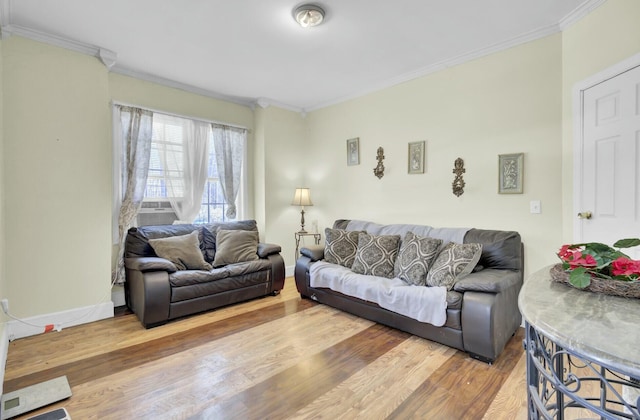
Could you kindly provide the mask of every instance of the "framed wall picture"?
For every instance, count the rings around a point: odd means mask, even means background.
[[[498,192],[501,194],[519,194],[523,193],[523,169],[524,153],[518,153],[516,154],[509,154],[499,155],[499,187]]]
[[[408,174],[420,174],[424,173],[425,151],[425,141],[421,141],[419,142],[410,142],[408,145]]]
[[[346,140],[347,148],[347,166],[359,165],[359,138],[354,138]]]

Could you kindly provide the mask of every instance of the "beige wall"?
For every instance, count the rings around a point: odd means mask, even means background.
[[[561,69],[561,35],[558,34],[473,61],[357,99],[310,113],[306,176],[314,193],[315,207],[309,211],[321,220],[322,227],[330,226],[335,218],[356,218],[385,223],[406,223],[516,230],[520,232],[525,243],[527,267],[531,270],[554,262],[554,250],[560,245],[561,229]],[[497,194],[498,154],[525,153],[524,194],[503,195]],[[408,142],[427,140],[425,174],[411,175],[407,173]],[[452,194],[454,160],[460,156],[465,162],[465,193],[459,198]],[[346,166],[346,139],[360,137],[360,166]],[[384,147],[386,172],[382,180],[373,176],[378,146]],[[529,202],[534,199],[542,201],[542,214],[529,214]]]
[[[260,191],[257,209],[261,232],[265,232],[262,239],[267,242],[278,244],[282,247],[282,255],[287,266],[294,265],[295,244],[293,233],[300,229],[300,208],[291,206],[295,188],[306,186],[305,171],[303,159],[306,153],[305,146],[307,140],[306,121],[300,114],[274,107],[256,108],[256,130],[259,143],[256,154],[258,158],[256,169],[260,168],[255,178],[256,191]],[[308,216],[306,227],[310,227],[312,218]],[[307,215],[314,207],[309,207]],[[314,192],[312,189],[312,202]]]
[[[7,293],[5,277],[5,220],[4,213],[5,209],[4,176],[5,171],[4,156],[4,131],[3,118],[4,114],[3,109],[3,102],[4,93],[3,88],[4,84],[3,69],[3,41],[0,39],[0,299],[6,297]],[[1,310],[0,312],[0,328],[4,329],[4,322],[8,319]],[[0,337],[2,331],[0,329]]]
[[[253,111],[249,107],[199,95],[114,73],[109,73],[109,93],[112,100],[181,115],[228,123],[245,127],[252,131],[253,125]]]
[[[563,34],[563,106],[562,110],[563,124],[563,147],[562,151],[563,177],[563,240],[570,243],[573,239],[573,225],[576,214],[583,209],[573,208],[573,90],[576,84],[640,52],[640,1],[632,0],[616,0],[606,2],[592,13],[566,30]]]
[[[6,290],[12,312],[21,317],[75,308],[110,300],[109,288],[111,204],[111,149],[108,95],[107,69],[94,58],[17,37],[3,41],[4,165],[5,243],[10,244],[4,251]]]

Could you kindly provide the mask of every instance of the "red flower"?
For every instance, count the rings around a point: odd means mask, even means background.
[[[581,249],[578,247],[573,247],[569,245],[562,246],[557,255],[561,258],[560,259],[569,264],[570,268],[573,269],[578,267],[593,268],[597,267],[597,262],[593,256],[589,254],[584,254],[583,256]]]
[[[572,269],[579,267],[591,268],[595,268],[597,266],[597,262],[592,255],[587,254],[583,256],[580,251],[576,251],[573,255],[573,259],[568,261],[569,264]]]
[[[570,249],[570,245],[563,245],[559,251],[557,255],[564,261],[568,261],[573,254],[573,253]]]
[[[612,262],[612,274],[615,276],[630,276],[634,275],[639,276],[640,274],[640,261],[633,260],[624,257],[620,257]]]

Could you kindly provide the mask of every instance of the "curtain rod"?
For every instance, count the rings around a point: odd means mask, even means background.
[[[219,124],[246,130],[250,133],[251,131],[250,129],[244,126],[213,120],[190,116],[178,114],[162,110],[152,108],[144,106],[117,101],[111,101],[112,106],[118,105],[120,106],[133,107],[148,110],[153,112],[175,117],[194,120],[200,121],[208,123]]]

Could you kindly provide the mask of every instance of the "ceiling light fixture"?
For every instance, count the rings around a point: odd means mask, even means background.
[[[304,28],[307,28],[319,25],[323,22],[325,14],[324,10],[320,7],[316,5],[310,4],[306,4],[295,8],[293,12],[293,16],[298,23]]]

